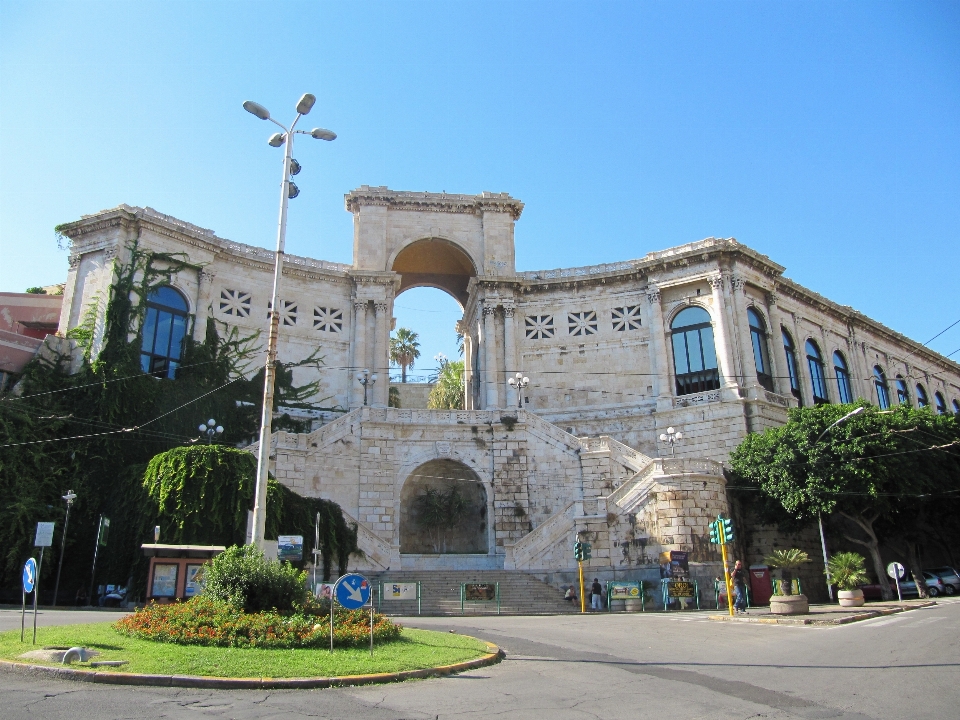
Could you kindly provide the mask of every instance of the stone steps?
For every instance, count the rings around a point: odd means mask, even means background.
[[[370,574],[369,578],[379,590],[379,584],[421,582],[421,612],[425,615],[461,615],[461,583],[500,583],[500,614],[553,614],[574,612],[580,609],[563,600],[563,593],[558,589],[532,576],[521,572],[467,570],[463,571],[405,571]],[[386,600],[381,603],[381,610],[387,614],[404,615],[417,614],[416,600],[400,601]],[[497,602],[464,601],[463,614],[497,614]]]

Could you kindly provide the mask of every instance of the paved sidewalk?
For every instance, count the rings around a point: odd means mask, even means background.
[[[710,616],[710,620],[773,624],[806,625],[839,625],[937,605],[936,601],[925,599],[914,599],[914,600],[870,602],[861,607],[842,607],[836,604],[822,605],[811,605],[808,614],[788,616],[771,614],[769,607],[753,607],[744,615],[714,614]]]

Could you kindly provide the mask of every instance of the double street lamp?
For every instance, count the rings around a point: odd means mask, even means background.
[[[370,373],[369,369],[363,369],[362,372],[357,374],[356,378],[363,387],[364,396],[362,401],[365,407],[368,403],[368,386],[373,387],[377,381],[378,377],[377,373]]]
[[[329,141],[336,139],[335,132],[321,128],[315,128],[309,132],[295,129],[300,118],[309,113],[317,100],[313,94],[303,94],[296,107],[297,114],[289,129],[276,121],[265,107],[255,102],[245,100],[243,108],[260,119],[272,122],[282,129],[283,133],[274,133],[267,141],[273,147],[285,146],[281,189],[277,244],[275,256],[273,294],[270,309],[263,401],[259,441],[259,450],[253,518],[253,544],[262,547],[264,539],[268,473],[269,469],[273,404],[276,374],[276,363],[280,313],[279,300],[285,240],[288,200],[297,197],[299,190],[289,177],[300,173],[301,165],[291,157],[295,134],[305,134],[314,138]]]
[[[517,391],[517,395],[518,409],[522,409],[523,395],[523,391],[529,384],[529,378],[524,376],[518,371],[515,376],[508,379],[508,384]]]

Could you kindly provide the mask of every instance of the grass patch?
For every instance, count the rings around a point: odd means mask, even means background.
[[[128,660],[129,664],[115,669],[122,672],[171,675],[175,674],[220,677],[318,677],[394,672],[446,665],[474,659],[486,653],[486,644],[468,636],[405,628],[400,639],[374,648],[374,657],[370,657],[369,648],[338,648],[331,654],[328,649],[262,649],[186,646],[137,639],[120,634],[107,623],[96,624],[43,627],[37,629],[37,644],[21,643],[19,630],[0,633],[0,658],[35,664],[55,664],[17,658],[22,653],[45,646],[82,646],[102,652],[95,660]],[[74,664],[74,668],[84,668],[83,664]]]

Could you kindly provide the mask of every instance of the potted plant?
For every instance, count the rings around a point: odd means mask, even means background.
[[[779,550],[775,551],[763,561],[770,567],[780,570],[781,578],[779,585],[780,593],[771,597],[770,605],[771,613],[788,615],[797,614],[806,614],[809,610],[809,602],[804,594],[792,595],[792,588],[793,572],[802,565],[811,561],[806,551],[795,549]]]
[[[868,578],[865,568],[865,558],[854,552],[836,553],[831,557],[827,566],[827,575],[838,588],[838,596],[839,604],[844,607],[858,607],[864,605],[864,599],[863,592],[859,586],[867,582]]]

